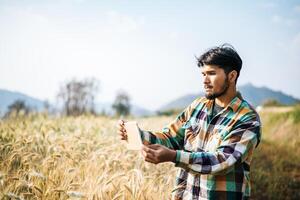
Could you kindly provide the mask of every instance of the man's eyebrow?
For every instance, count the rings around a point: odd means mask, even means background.
[[[202,71],[202,73],[207,73],[216,72],[216,70],[215,69],[211,69],[211,70]]]

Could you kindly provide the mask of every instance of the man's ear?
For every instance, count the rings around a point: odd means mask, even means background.
[[[228,76],[229,82],[234,83],[235,83],[237,76],[237,72],[238,71],[234,70],[230,72],[229,72]]]

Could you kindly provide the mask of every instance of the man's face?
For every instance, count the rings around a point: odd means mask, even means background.
[[[213,99],[221,96],[225,94],[227,91],[229,87],[229,83],[228,78],[224,70],[223,69],[218,67],[219,66],[211,65],[203,65],[205,66],[201,67],[201,71],[203,76],[203,81],[205,92],[205,94],[206,98],[211,99]]]

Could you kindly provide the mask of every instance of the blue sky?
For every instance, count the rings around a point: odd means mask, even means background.
[[[98,96],[98,101],[113,101],[117,91],[121,89],[127,91],[132,98],[132,102],[149,109],[155,109],[179,96],[192,93],[197,93],[203,90],[201,74],[197,67],[195,58],[209,48],[224,43],[231,43],[239,53],[243,60],[243,68],[238,82],[238,86],[250,82],[257,86],[265,86],[300,98],[300,68],[300,1],[173,1],[106,1],[76,0],[26,1],[0,0],[0,88],[23,92],[32,96],[53,101],[61,84],[73,78],[95,77],[101,81],[101,89]]]

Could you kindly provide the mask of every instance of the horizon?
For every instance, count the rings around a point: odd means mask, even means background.
[[[174,99],[173,99],[166,103],[161,105],[154,109],[149,109],[137,104],[131,104],[131,106],[136,106],[140,108],[145,109],[148,111],[153,112],[155,112],[159,110],[163,107],[170,103],[172,103],[171,102],[183,97],[183,96],[194,95],[200,95],[204,94],[203,92],[200,92],[196,93],[190,93],[180,96],[179,96]],[[249,85],[260,89],[262,88],[266,88],[271,90],[274,92],[279,92],[287,96],[291,97],[300,101],[300,98],[286,93],[280,90],[275,90],[270,88],[266,86],[258,86],[250,82],[249,82],[242,85],[238,85],[237,88],[238,89],[240,88],[238,87],[244,87]],[[19,91],[15,91],[9,90],[2,88],[0,88],[0,90],[4,90],[9,92],[18,93],[22,95],[29,96],[27,97],[33,98],[42,102],[48,101],[49,104],[55,107],[59,106],[58,105],[58,103],[55,99],[55,103],[54,101],[49,101],[49,99],[40,99],[38,98],[27,94]],[[114,102],[110,101],[99,101],[99,100],[94,102],[97,104],[102,105],[107,104],[111,104]],[[241,93],[242,95],[244,94],[242,93]]]
[[[93,0],[39,1],[35,0],[21,1],[0,1],[0,26],[4,27],[0,33],[0,88],[23,93],[32,97],[53,102],[61,84],[74,78],[79,79],[94,77],[100,81],[100,90],[97,97],[96,102],[113,102],[116,92],[121,89],[126,91],[132,99],[131,103],[150,110],[155,110],[178,97],[189,94],[195,94],[203,92],[202,79],[194,56],[198,56],[209,48],[225,43],[229,43],[233,45],[243,60],[243,67],[238,82],[238,87],[250,83],[257,87],[267,87],[298,99],[300,98],[299,81],[300,51],[300,2],[295,0],[287,2],[277,1],[225,2],[221,1],[205,2],[194,1],[184,2],[178,1],[153,3],[145,1],[117,1],[101,2]]]

